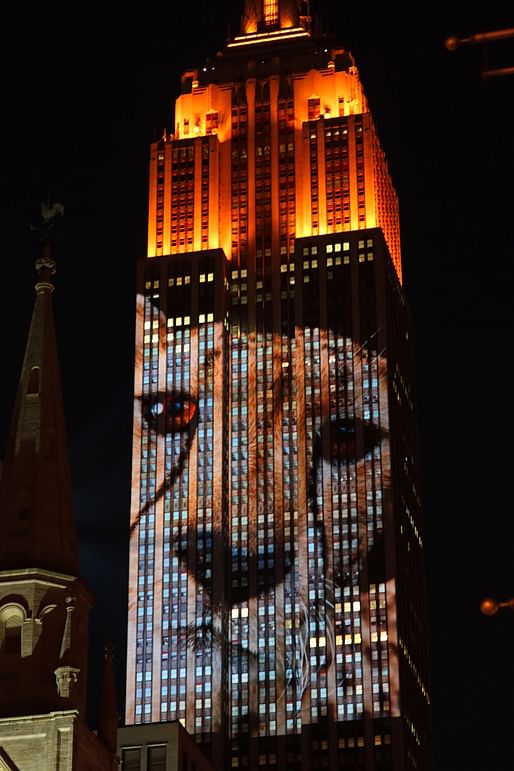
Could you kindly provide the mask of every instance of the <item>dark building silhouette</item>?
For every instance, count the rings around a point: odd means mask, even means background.
[[[402,288],[397,198],[352,55],[330,37],[315,34],[306,3],[246,1],[240,33],[206,66],[184,73],[172,131],[151,146],[148,252],[140,264],[137,315],[126,721],[128,725],[180,720],[219,769],[430,769],[431,754],[422,543],[412,324]]]

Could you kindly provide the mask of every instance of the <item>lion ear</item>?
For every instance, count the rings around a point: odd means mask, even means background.
[[[138,325],[144,319],[145,299],[142,294],[137,294],[136,305],[136,312],[137,320]]]

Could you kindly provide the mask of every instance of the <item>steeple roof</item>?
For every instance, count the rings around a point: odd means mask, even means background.
[[[0,570],[33,567],[78,576],[79,570],[72,502],[71,482],[58,357],[53,317],[52,294],[54,289],[52,278],[56,268],[49,239],[43,239],[40,255],[36,261],[38,275],[34,308],[0,482]]]

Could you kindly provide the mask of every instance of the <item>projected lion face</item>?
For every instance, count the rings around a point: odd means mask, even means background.
[[[134,480],[132,532],[148,552],[148,521],[162,522],[155,527],[155,544],[164,552],[162,583],[153,590],[163,593],[163,633],[169,622],[169,653],[185,662],[188,649],[220,669],[219,658],[227,656],[255,673],[237,686],[247,703],[258,703],[259,669],[270,664],[259,663],[259,638],[272,635],[277,688],[270,701],[292,704],[287,720],[299,720],[307,696],[326,690],[329,711],[336,715],[336,690],[343,686],[356,687],[352,665],[335,660],[337,636],[348,632],[340,609],[347,597],[354,608],[360,605],[356,590],[363,565],[372,572],[372,546],[365,536],[372,503],[366,490],[389,488],[388,464],[382,465],[383,452],[388,452],[387,416],[379,413],[379,400],[385,377],[385,359],[374,350],[374,340],[365,348],[349,340],[328,342],[327,364],[338,387],[336,395],[324,404],[313,386],[312,403],[298,404],[291,415],[291,396],[282,379],[269,373],[264,391],[273,410],[269,426],[254,403],[255,419],[242,440],[233,441],[229,468],[236,479],[236,469],[243,469],[247,487],[226,485],[225,502],[220,521],[205,515],[208,497],[221,495],[222,481],[212,477],[213,436],[208,427],[214,410],[226,408],[223,391],[214,384],[212,372],[221,353],[222,322],[216,322],[197,360],[197,369],[186,376],[182,364],[191,357],[189,333],[172,331],[157,308],[140,296],[138,304],[139,327],[149,345],[138,344],[136,366],[135,469],[144,468],[140,478]],[[273,478],[273,464],[267,466],[266,436],[283,436],[283,460],[292,488],[290,505],[259,487],[257,477]],[[220,728],[224,684],[214,676],[207,695],[210,703],[210,731]],[[236,717],[241,730],[257,734],[260,717],[251,707]],[[247,371],[246,392],[251,403],[263,385],[257,368]],[[354,398],[355,378],[365,371],[369,363],[367,398]],[[184,686],[182,701],[199,696],[193,677]],[[224,574],[221,598],[216,599],[215,576]],[[181,717],[179,697],[168,697],[177,706],[167,717]],[[177,345],[171,361],[169,350],[170,334]],[[197,479],[189,474],[190,459],[194,459]],[[166,575],[171,559],[177,580]],[[231,405],[235,404],[237,382],[233,380]],[[355,641],[361,637],[354,619],[352,629]],[[238,534],[236,524],[247,516],[248,521]],[[206,493],[203,504],[197,506],[198,495]],[[272,522],[272,532],[265,532],[265,522]],[[380,481],[368,486],[372,474]],[[245,413],[244,398],[237,409]],[[143,355],[151,346],[154,356]]]

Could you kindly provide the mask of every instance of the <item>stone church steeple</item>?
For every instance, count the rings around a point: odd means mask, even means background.
[[[88,635],[88,614],[92,600],[89,592],[80,578],[72,500],[71,480],[52,306],[53,280],[56,269],[50,238],[43,238],[35,266],[37,271],[36,296],[0,484],[0,715],[26,714],[65,707],[84,713]]]
[[[71,480],[52,305],[53,279],[56,269],[50,232],[55,230],[55,218],[62,214],[62,205],[42,206],[43,220],[41,246],[35,266],[37,271],[36,296],[0,483],[0,756],[9,768],[36,769],[115,768],[112,752],[85,725],[88,636],[88,617],[93,598],[80,576],[73,509]]]
[[[29,565],[77,576],[79,572],[68,453],[52,307],[53,278],[56,268],[50,245],[46,242],[36,262],[38,276],[34,308],[19,385],[0,485],[0,569],[25,568]]]

